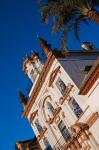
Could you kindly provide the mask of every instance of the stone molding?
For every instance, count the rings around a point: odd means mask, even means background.
[[[53,85],[52,85],[57,75],[60,71],[60,66],[59,66],[51,73],[49,81],[49,87],[52,86],[53,88]]]
[[[30,116],[30,121],[29,119],[31,125],[31,123],[32,123],[36,116],[38,112],[38,110],[37,110],[33,112],[32,112]]]
[[[52,124],[57,118],[57,117],[60,112],[62,108],[58,106],[55,110],[55,112],[53,116],[54,117],[49,117],[49,119],[47,121],[48,124]]]
[[[47,130],[48,129],[44,126],[40,135],[37,136],[38,141],[39,141],[45,137],[45,133]]]
[[[67,86],[67,88],[63,96],[63,98],[62,96],[59,100],[59,102],[62,106],[63,104],[66,99],[69,100],[70,98],[69,94],[70,94],[71,91],[74,86],[70,84]]]

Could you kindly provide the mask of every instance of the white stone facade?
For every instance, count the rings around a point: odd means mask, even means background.
[[[99,150],[99,120],[97,116],[98,116],[99,110],[99,76],[95,83],[94,83],[92,87],[87,94],[83,95],[78,93],[81,91],[79,86],[82,81],[81,73],[76,76],[75,81],[75,83],[72,77],[76,75],[75,71],[79,66],[79,62],[81,63],[81,67],[78,71],[85,68],[81,68],[86,66],[84,66],[84,64],[88,65],[92,65],[95,60],[97,56],[93,59],[88,60],[88,55],[85,61],[82,57],[79,59],[75,57],[71,59],[58,59],[54,56],[55,57],[53,62],[49,69],[48,67],[46,78],[45,76],[44,81],[36,97],[32,94],[39,79],[39,76],[37,77],[31,90],[29,95],[30,99],[35,98],[35,100],[33,104],[28,112],[27,117],[30,122],[32,128],[41,146],[42,150],[66,150],[64,149],[71,150],[85,150],[90,149],[95,150]],[[68,68],[63,67],[67,64]],[[94,116],[97,118],[93,121]],[[71,76],[69,73],[72,71],[72,72]],[[28,109],[28,105],[26,109]],[[39,84],[41,84],[40,81]],[[70,66],[68,65],[71,64]]]

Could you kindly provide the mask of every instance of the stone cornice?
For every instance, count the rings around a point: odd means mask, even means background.
[[[40,74],[39,79],[38,79],[36,84],[31,95],[29,100],[28,101],[27,105],[26,106],[23,114],[22,117],[25,118],[28,116],[29,112],[35,101],[39,92],[40,92],[40,90],[44,82],[49,70],[53,63],[55,59],[55,57],[52,53],[51,51],[48,55],[46,62]]]

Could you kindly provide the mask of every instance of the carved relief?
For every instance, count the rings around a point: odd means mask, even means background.
[[[77,123],[71,126],[71,130],[74,135],[71,140],[67,143],[66,144],[64,147],[64,149],[68,149],[69,148],[73,150],[76,149],[74,150],[78,149],[85,150],[86,148],[86,150],[91,148],[91,147],[88,142],[89,138],[88,132],[87,132],[89,129],[88,125],[86,123],[82,123],[80,122],[78,123]]]
[[[38,141],[40,141],[40,140],[45,138],[45,133],[47,130],[48,129],[44,126],[42,129],[42,130],[41,134],[37,136]]]
[[[58,124],[59,123],[61,118],[60,118],[59,114],[55,119],[55,123]]]
[[[52,85],[57,75],[60,71],[60,66],[59,66],[51,73],[49,81],[49,86],[48,84],[49,88],[51,86],[54,86]]]
[[[44,92],[45,95],[48,91],[47,87]]]
[[[58,106],[55,110],[55,114],[54,112],[53,117],[50,117],[50,115],[47,121],[48,124],[52,124],[57,118],[57,117],[61,110],[61,107]]]
[[[43,108],[44,106],[46,101],[49,97],[49,100],[52,100],[51,96],[49,95],[47,96],[46,96],[43,102]]]
[[[34,111],[36,112],[31,113],[30,118],[30,122],[31,124],[37,114],[38,112],[38,110]]]
[[[59,103],[62,105],[63,104],[65,100],[69,101],[71,97],[69,96],[71,95],[69,95],[73,87],[73,85],[69,84],[67,88],[66,89],[65,94],[64,92],[63,98],[62,96],[59,100]]]
[[[66,117],[64,112],[61,112],[62,117],[65,118]]]

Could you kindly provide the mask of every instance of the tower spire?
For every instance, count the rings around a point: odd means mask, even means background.
[[[39,42],[42,49],[46,56],[48,56],[48,55],[51,50],[51,45],[47,43],[48,42],[43,39],[39,37],[37,38],[39,38]]]

